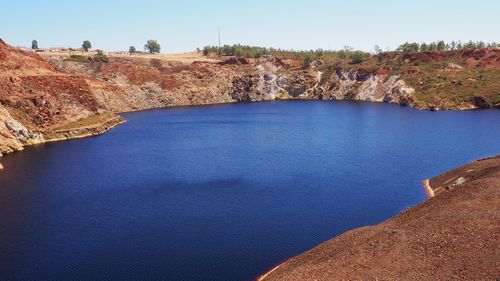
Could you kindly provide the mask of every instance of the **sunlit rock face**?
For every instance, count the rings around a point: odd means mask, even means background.
[[[82,120],[81,124],[95,128],[108,124],[111,117],[102,119],[94,116],[106,113],[116,113],[162,107],[260,101],[282,99],[356,100],[364,101],[392,103],[415,108],[433,110],[487,108],[500,107],[492,98],[474,94],[464,101],[451,98],[445,100],[425,101],[420,97],[422,81],[408,83],[403,74],[392,71],[391,66],[383,67],[376,64],[365,66],[346,63],[332,63],[316,60],[306,64],[299,58],[282,58],[266,56],[256,59],[233,57],[216,59],[203,57],[189,60],[175,59],[159,56],[154,58],[138,56],[109,56],[109,62],[89,59],[85,62],[68,60],[69,54],[38,53],[22,51],[0,41],[0,152],[4,154],[20,149],[24,146],[50,140],[58,129]],[[459,51],[448,54],[427,53],[406,55],[388,54],[386,60],[401,60],[403,64],[412,64],[407,70],[418,74],[420,70],[414,63],[433,63],[440,60],[442,56],[453,56],[463,64],[449,63],[434,71],[438,73],[461,73],[469,67],[481,66],[488,70],[498,67],[496,58],[499,52],[491,49],[482,51]],[[477,79],[459,80],[454,79],[450,82],[460,86],[478,83]],[[77,126],[70,135],[76,137],[79,133],[88,134],[85,129]]]

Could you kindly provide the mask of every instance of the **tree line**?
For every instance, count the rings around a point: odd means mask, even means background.
[[[408,53],[438,51],[458,50],[465,49],[469,49],[492,48],[500,47],[500,44],[495,42],[487,43],[480,41],[470,41],[463,43],[460,41],[452,41],[448,43],[442,40],[430,43],[415,43],[417,42],[409,43],[407,42],[399,46],[396,50],[397,52]],[[375,49],[376,53],[380,53],[380,49],[376,45]]]
[[[371,54],[367,52],[356,50],[349,46],[345,46],[342,50],[337,51],[320,49],[314,50],[301,50],[301,51],[271,48],[235,44],[233,45],[225,45],[221,47],[215,46],[205,46],[202,51],[204,55],[214,54],[221,56],[237,56],[251,58],[259,58],[266,55],[293,57],[303,58],[306,62],[321,58],[325,56],[334,56],[340,58],[351,58],[353,63],[359,63]],[[460,41],[452,41],[448,43],[442,40],[430,43],[411,43],[407,42],[399,46],[394,50],[395,52],[410,53],[421,52],[454,50],[469,49],[492,48],[500,47],[500,43],[493,42],[487,43],[480,41],[470,41],[463,43]],[[152,54],[159,53],[161,49],[160,44],[155,40],[148,40],[144,46],[144,50]],[[89,39],[82,42],[82,48],[86,53],[93,47]],[[38,49],[38,44],[37,40],[32,40],[31,49]],[[374,49],[376,54],[383,53],[382,49],[376,45]],[[129,53],[134,53],[138,52],[134,46],[129,46]]]
[[[232,45],[225,45],[220,47],[216,46],[205,46],[202,51],[204,55],[212,54],[222,56],[238,56],[250,58],[259,58],[266,55],[282,56],[291,57],[303,57],[320,58],[327,55],[334,55],[342,51],[336,51],[319,49],[313,50],[291,50],[275,48],[270,48],[237,44]],[[348,47],[347,51],[352,51],[352,47]]]
[[[249,58],[259,58],[266,55],[269,55],[285,57],[293,57],[304,60],[304,64],[308,66],[312,61],[328,57],[336,57],[342,59],[350,58],[353,64],[361,63],[366,58],[370,56],[370,54],[359,50],[355,50],[349,46],[345,46],[342,50],[338,51],[318,49],[314,50],[291,50],[271,48],[234,44],[236,45],[225,45],[221,47],[215,46],[205,46],[202,51],[205,56],[212,54],[220,56],[237,56]]]

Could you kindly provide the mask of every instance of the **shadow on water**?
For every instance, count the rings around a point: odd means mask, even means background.
[[[2,158],[5,169],[0,178],[0,280],[166,280],[249,280],[276,264],[342,232],[361,226],[376,224],[425,199],[420,181],[472,160],[500,153],[500,111],[435,112],[419,111],[392,105],[367,103],[300,101],[174,108],[123,114],[128,122],[99,137],[36,146]]]

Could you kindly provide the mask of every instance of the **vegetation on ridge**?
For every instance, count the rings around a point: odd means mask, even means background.
[[[396,50],[398,52],[408,53],[421,52],[442,51],[457,50],[468,49],[472,49],[491,48],[500,47],[500,44],[495,42],[487,43],[480,41],[475,42],[471,40],[471,41],[464,43],[460,41],[451,41],[449,44],[441,40],[436,42],[428,43],[409,43],[407,42],[399,46]]]
[[[208,55],[212,54],[222,56],[237,56],[251,58],[258,58],[265,55],[269,55],[289,57],[297,57],[319,59],[319,58],[335,56],[342,58],[347,58],[354,54],[355,60],[359,62],[359,57],[365,57],[370,53],[354,50],[351,46],[346,46],[341,50],[326,50],[322,49],[310,50],[290,50],[252,46],[237,44],[232,45],[225,45],[220,47],[216,46],[205,46],[203,49],[203,54]],[[493,42],[487,43],[480,41],[475,42],[471,41],[464,43],[460,41],[452,41],[448,43],[442,40],[430,43],[405,43],[397,47],[394,52],[406,53],[440,51],[468,49],[493,48],[500,47],[500,43]],[[376,45],[374,49],[376,54],[383,53],[382,49]],[[388,50],[385,52],[392,52]]]
[[[250,58],[259,58],[266,55],[271,55],[279,57],[296,58],[303,59],[306,66],[314,60],[319,59],[332,60],[349,58],[352,64],[357,64],[361,63],[371,55],[370,53],[354,49],[350,46],[346,46],[341,50],[325,50],[321,49],[313,50],[289,50],[236,44],[232,45],[225,45],[221,47],[215,46],[205,46],[202,53],[206,56],[210,55],[227,56],[234,56]],[[487,43],[480,41],[475,42],[471,41],[464,43],[460,41],[452,41],[448,43],[440,41],[429,43],[410,43],[406,42],[398,47],[393,51],[386,51],[385,53],[393,52],[400,53],[430,52],[437,51],[490,48],[495,48],[500,46],[500,44],[495,42]],[[384,53],[380,47],[376,45],[374,49],[375,54],[379,54]]]
[[[86,52],[88,52],[92,47],[91,42],[87,40],[85,40],[84,42],[83,40],[82,49]]]
[[[69,56],[71,57],[66,58],[65,61],[70,61],[75,62],[86,63],[90,62],[87,56],[83,55],[81,55],[73,54]]]
[[[146,44],[144,45],[144,49],[152,54],[159,53],[161,49],[161,47],[159,43],[155,40],[148,40]]]
[[[90,57],[85,55],[73,54],[66,58],[65,61],[69,61],[83,63],[88,63],[92,61],[97,62],[108,63],[109,59],[107,55],[105,54],[100,50],[98,50],[96,54],[94,56]]]
[[[362,63],[358,64],[349,63],[345,60],[325,60],[323,65],[319,66],[318,70],[322,72],[320,84],[324,85],[331,82],[330,78],[337,68],[341,68],[345,70],[361,73],[383,74],[392,76],[397,75],[416,91],[414,95],[419,102],[429,105],[434,105],[438,108],[466,108],[471,103],[500,108],[500,50],[493,48],[484,48],[480,49],[466,49],[438,52],[385,52],[365,58]]]
[[[303,59],[306,65],[316,59],[322,59],[330,57],[346,58],[350,58],[353,63],[360,63],[365,58],[369,57],[369,53],[357,50],[353,50],[351,47],[347,46],[342,50],[338,51],[326,50],[321,49],[304,51],[290,50],[251,46],[236,44],[234,45],[225,45],[221,47],[213,46],[207,46],[203,48],[203,54],[207,56],[212,54],[222,56],[236,56],[250,58],[259,58],[266,55],[270,55],[280,57]]]

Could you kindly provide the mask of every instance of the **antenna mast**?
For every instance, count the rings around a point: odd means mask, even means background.
[[[219,35],[219,50],[220,48],[220,26],[217,27],[217,32]]]

